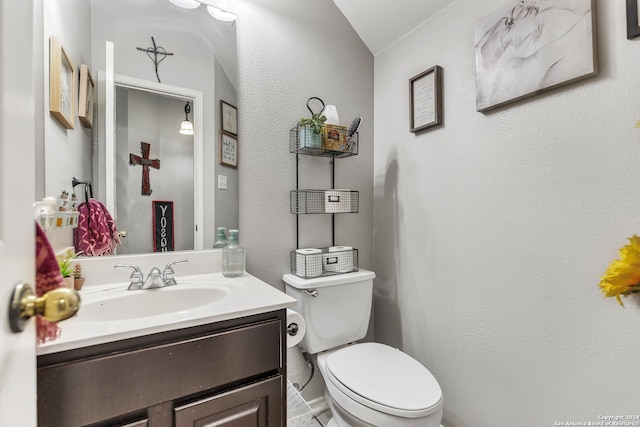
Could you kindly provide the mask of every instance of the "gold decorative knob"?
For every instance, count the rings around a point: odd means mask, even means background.
[[[9,321],[12,332],[23,332],[27,320],[35,315],[40,315],[47,320],[53,322],[61,321],[69,318],[76,314],[80,305],[80,296],[74,289],[64,288],[57,288],[50,291],[40,297],[35,296],[30,285],[25,283],[19,283],[14,289],[9,311]]]

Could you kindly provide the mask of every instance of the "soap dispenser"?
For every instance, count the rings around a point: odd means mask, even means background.
[[[226,227],[217,227],[217,230],[216,239],[214,243],[213,248],[224,248],[227,244]]]
[[[225,277],[237,277],[245,274],[245,249],[239,245],[238,234],[238,230],[234,229],[229,230],[229,236],[227,244],[223,249],[222,260],[222,272]]]

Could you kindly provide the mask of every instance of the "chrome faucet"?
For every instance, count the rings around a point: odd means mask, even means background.
[[[188,262],[187,258],[179,260],[173,261],[167,264],[162,272],[156,267],[152,268],[146,279],[138,266],[125,264],[118,264],[114,265],[114,268],[132,268],[131,281],[128,290],[142,290],[158,288],[175,285],[177,284],[174,276],[175,274],[173,267],[175,264]]]
[[[136,265],[119,264],[115,264],[113,268],[130,268],[133,270],[130,277],[131,280],[129,285],[128,290],[138,290],[142,288],[144,281],[144,277],[142,272],[138,266]]]

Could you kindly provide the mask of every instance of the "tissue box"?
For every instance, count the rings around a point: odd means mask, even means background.
[[[348,135],[347,127],[343,126],[331,125],[323,125],[322,128],[322,147],[327,150],[344,152],[348,150],[347,141],[347,133]]]

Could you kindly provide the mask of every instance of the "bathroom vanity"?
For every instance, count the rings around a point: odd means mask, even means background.
[[[178,285],[149,291],[126,291],[126,283],[97,286],[82,294],[82,304],[77,316],[61,324],[62,334],[60,339],[40,347],[37,364],[39,426],[126,426],[173,427],[214,425],[219,426],[284,426],[286,422],[286,310],[295,300],[249,274],[231,281],[217,273],[178,279]],[[125,302],[139,298],[154,302],[154,307],[161,307],[164,299],[171,301],[188,300],[191,295],[212,295],[211,301],[204,301],[189,309],[179,308],[167,313],[147,312],[144,304],[137,303],[139,317],[127,312]],[[117,302],[123,309],[110,311],[111,302]]]
[[[284,357],[284,309],[271,313],[136,338],[38,357],[38,413],[41,426],[83,426],[87,425],[132,426],[195,426],[212,423],[217,426],[282,426],[285,418],[286,396]]]

